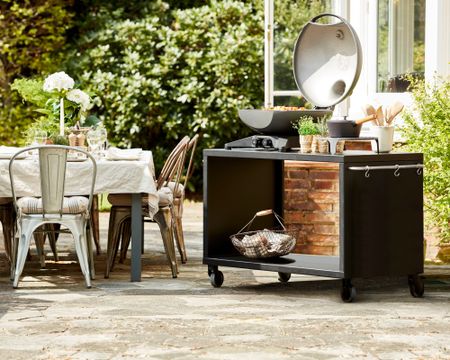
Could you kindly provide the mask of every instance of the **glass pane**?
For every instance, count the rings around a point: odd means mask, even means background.
[[[301,107],[305,107],[306,105],[304,98],[299,96],[295,97],[296,96],[275,96],[274,99],[274,106],[286,106]]]
[[[274,0],[274,90],[298,90],[293,76],[292,65],[292,57],[294,44],[302,27],[313,17],[324,12],[331,12],[331,4],[332,0]],[[283,97],[286,101],[290,97]],[[325,18],[326,22],[330,18]],[[280,104],[280,98],[277,102]]]
[[[377,92],[405,92],[409,84],[407,78],[409,75],[415,77],[423,77],[424,73],[425,9],[426,0],[378,0],[378,57]]]

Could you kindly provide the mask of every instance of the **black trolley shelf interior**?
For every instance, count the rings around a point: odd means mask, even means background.
[[[418,153],[401,153],[379,154],[367,152],[354,152],[341,155],[307,154],[288,152],[209,149],[203,151],[204,161],[204,252],[203,263],[207,265],[212,286],[221,287],[224,277],[218,266],[233,267],[278,272],[280,282],[288,281],[291,273],[316,275],[342,279],[341,297],[345,301],[352,301],[356,293],[351,278],[382,276],[403,276],[407,277],[411,295],[421,297],[424,291],[423,281],[420,275],[423,271],[423,155]],[[231,243],[229,236],[238,232],[256,212],[265,209],[272,209],[283,216],[283,203],[284,199],[283,178],[285,160],[337,163],[339,168],[339,256],[293,254],[273,259],[250,259],[240,255]],[[274,225],[271,217],[261,217],[259,226],[270,227]]]

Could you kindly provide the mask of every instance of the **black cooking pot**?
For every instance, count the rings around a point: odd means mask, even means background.
[[[364,118],[356,120],[338,119],[332,119],[327,122],[328,131],[330,137],[335,138],[355,137],[359,137],[362,125],[365,122],[370,121],[375,119],[375,115],[371,115]]]

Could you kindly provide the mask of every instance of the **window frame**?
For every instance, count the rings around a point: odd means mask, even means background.
[[[347,0],[332,0],[333,12],[347,19],[355,29],[360,39],[363,53],[363,65],[360,78],[351,96],[335,107],[335,115],[343,115],[358,116],[362,114],[361,105],[368,102],[381,105],[387,105],[397,100],[403,102],[407,107],[412,101],[410,93],[385,93],[377,92],[377,64],[378,30],[378,1],[368,0],[351,1]],[[450,21],[450,0],[426,0],[425,35],[425,79],[429,82],[434,82],[437,76],[450,76]],[[274,91],[273,25],[274,19],[274,0],[265,0],[265,37],[264,41],[265,67],[264,87],[265,91],[265,106],[273,106],[274,98],[280,96],[301,96],[300,90],[280,90]]]

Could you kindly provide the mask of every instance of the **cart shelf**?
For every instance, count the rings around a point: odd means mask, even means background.
[[[253,259],[242,256],[235,256],[207,257],[203,260],[208,264],[232,267],[288,273],[305,274],[339,278],[343,278],[343,272],[339,270],[339,256],[329,256],[298,254],[291,254],[279,258],[259,259]]]

